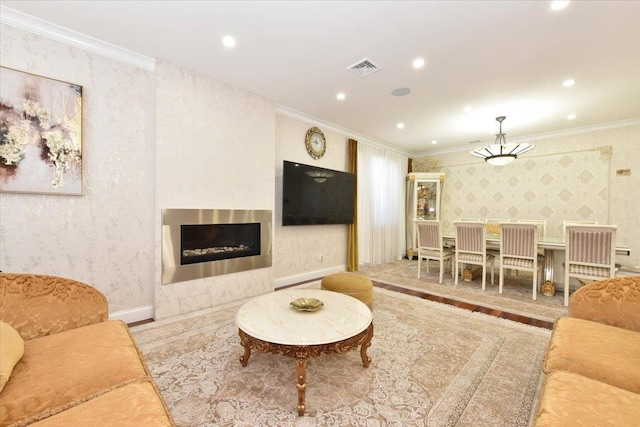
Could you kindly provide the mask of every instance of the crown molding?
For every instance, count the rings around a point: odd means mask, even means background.
[[[150,71],[154,71],[156,59],[117,46],[35,17],[4,6],[0,4],[0,23],[4,24],[39,35],[76,47]]]
[[[325,121],[315,117],[279,104],[275,104],[275,111],[280,114],[287,116],[306,123],[331,130],[343,134],[349,138],[368,143],[405,156],[411,157],[415,154],[392,145],[342,127]]]
[[[640,125],[640,117],[636,118],[588,126],[568,129],[557,131],[513,138],[509,139],[508,143],[531,142],[547,139],[570,136],[606,130],[631,126]],[[478,147],[495,142],[492,140],[484,143],[479,143],[472,146],[458,146],[447,149],[427,151],[416,154],[415,157],[433,156],[458,153],[463,152],[469,152]]]

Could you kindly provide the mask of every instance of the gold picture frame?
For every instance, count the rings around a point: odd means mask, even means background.
[[[82,86],[0,66],[0,193],[25,193],[75,195],[83,195],[82,131]]]

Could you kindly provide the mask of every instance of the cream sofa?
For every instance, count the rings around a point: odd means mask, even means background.
[[[571,298],[569,306],[569,317],[560,318],[555,324],[543,368],[546,376],[535,420],[536,427],[551,426],[640,426],[640,275],[610,279],[594,282],[577,290]]]
[[[120,321],[108,321],[107,299],[98,291],[84,283],[52,276],[0,273],[0,320],[2,324],[2,353],[8,358],[10,343],[14,342],[14,348],[23,348],[24,353],[2,382],[7,381],[0,393],[0,426],[167,426],[175,424],[125,324]]]

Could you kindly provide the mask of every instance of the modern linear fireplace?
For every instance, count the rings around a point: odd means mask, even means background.
[[[162,214],[162,283],[167,284],[271,266],[271,222],[272,212],[268,210],[208,210],[186,209],[163,209]]]

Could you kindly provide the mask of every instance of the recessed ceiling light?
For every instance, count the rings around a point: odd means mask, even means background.
[[[414,68],[419,69],[423,67],[424,67],[425,63],[424,59],[420,58],[416,58],[415,60],[414,58],[413,64],[412,62]]]
[[[405,127],[404,123],[401,122],[397,124],[397,128],[399,129],[403,129]]]
[[[236,43],[235,39],[231,36],[228,35],[222,38],[224,39],[222,40],[225,47],[230,48],[234,47]]]
[[[468,105],[464,107],[464,112],[468,112],[472,111],[473,107]]]
[[[568,79],[564,81],[563,84],[564,87],[570,87],[574,85],[575,85],[576,81],[575,79]]]
[[[438,141],[437,140],[433,140],[430,142],[434,145],[438,143]]]
[[[552,1],[551,2],[551,6],[550,6],[552,10],[561,10],[567,7],[569,3],[569,0],[554,0]]]
[[[573,114],[568,114],[567,117],[568,120],[574,120],[577,116],[578,115],[571,113]]]
[[[336,97],[339,100],[344,100],[346,97],[345,93],[341,92],[337,94]]]

